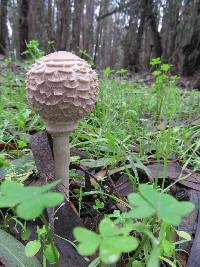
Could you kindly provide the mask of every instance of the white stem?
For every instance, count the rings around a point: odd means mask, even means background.
[[[58,179],[62,179],[63,190],[66,194],[66,197],[68,201],[69,199],[69,171],[70,157],[69,138],[69,133],[54,133],[53,136],[53,150],[55,166],[55,178]]]

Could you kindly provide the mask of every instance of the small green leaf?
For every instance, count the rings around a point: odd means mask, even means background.
[[[47,231],[44,225],[40,228],[37,226],[37,233],[39,237],[44,237],[47,233]]]
[[[170,65],[168,64],[162,64],[160,68],[162,71],[166,72],[170,70]]]
[[[152,66],[156,65],[160,65],[161,63],[160,57],[156,58],[154,58],[150,61],[150,65],[154,65]]]
[[[119,245],[116,241],[115,237],[108,237],[110,238],[103,239],[100,245],[100,249],[99,251],[101,260],[106,263],[111,264],[115,263],[119,259],[121,255],[121,251],[120,250]]]
[[[189,241],[193,240],[192,239],[189,233],[188,233],[184,231],[182,231],[176,230],[176,234],[177,233],[179,237],[181,237],[186,240]]]
[[[133,261],[131,267],[143,267],[143,264],[139,261]]]
[[[145,184],[141,184],[139,187],[139,193],[133,193],[128,196],[129,203],[134,207],[127,215],[131,218],[145,218],[150,216],[156,213],[158,218],[169,224],[174,225],[178,225],[181,221],[182,217],[189,213],[193,210],[194,206],[192,202],[186,202],[182,201],[180,202],[170,195],[160,192],[159,192],[152,188],[152,186]]]
[[[161,71],[160,70],[156,70],[151,73],[155,76],[159,76],[161,73]]]
[[[153,206],[160,200],[161,196],[162,195],[151,186],[152,185],[146,184],[142,184],[139,186],[139,190],[142,195],[144,198],[145,199]]]
[[[26,244],[25,249],[25,253],[27,257],[32,257],[37,254],[41,247],[41,244],[39,240],[33,240],[35,241],[30,241]]]
[[[176,225],[180,224],[181,221],[184,216],[191,212],[194,208],[194,204],[190,202],[182,201],[180,202],[178,201],[173,197],[169,195],[165,194],[163,194],[161,199],[160,200],[160,204],[159,202],[160,207],[158,211],[158,217],[164,221],[169,224]]]
[[[138,243],[137,239],[132,236],[117,236],[119,237],[115,237],[113,241],[114,241],[118,244],[119,248],[120,251],[126,253],[128,253],[136,249],[138,245]]]
[[[32,202],[23,202],[17,206],[16,212],[19,217],[26,220],[31,220],[38,217],[43,211],[43,207],[44,209],[42,202],[41,202],[37,199],[33,199]]]
[[[166,264],[167,262],[169,266],[173,267],[177,267],[177,265],[170,260],[166,258],[162,257],[160,257],[160,259],[166,262]]]
[[[54,254],[53,249],[51,244],[48,244],[45,249],[44,251],[44,255],[45,257],[48,261],[48,262],[52,264],[56,262],[56,258]],[[56,247],[54,246],[55,251],[58,258],[59,258],[59,253]]]
[[[59,193],[53,192],[49,192],[48,194],[44,194],[40,196],[39,195],[39,200],[42,202],[45,207],[45,208],[49,208],[54,207],[62,203],[64,199],[63,195]]]
[[[7,181],[7,180],[2,183],[1,187],[0,198],[0,207],[12,207],[10,208],[16,207],[16,211],[18,216],[26,220],[33,219],[37,217],[42,213],[44,209],[49,207],[53,207],[61,203],[65,199],[61,194],[53,192],[48,193],[48,189],[49,190],[59,183],[59,181],[54,182],[40,187],[24,187],[23,185],[13,181]]]
[[[130,220],[126,220],[123,226],[124,227],[120,227],[119,230],[122,235],[127,235],[125,236],[129,235],[129,234],[133,229],[133,225],[132,220],[128,219]]]
[[[132,218],[145,218],[150,216],[154,214],[155,213],[155,209],[141,196],[139,194],[133,193],[128,196],[129,203],[135,207],[127,214]]]
[[[22,230],[21,236],[22,240],[28,240],[30,237],[31,233],[30,229],[26,228]]]
[[[104,202],[103,202],[98,199],[95,200],[95,205],[93,205],[93,208],[98,210],[99,209],[100,209],[104,208]]]
[[[102,240],[100,246],[100,258],[101,258],[103,262],[112,264],[113,263],[117,261],[123,252],[126,253],[130,252],[136,249],[138,245],[138,244],[137,240],[133,237],[129,236],[116,236],[114,237],[109,237]]]
[[[120,234],[120,230],[109,218],[105,218],[100,222],[99,227],[99,231],[101,235],[101,236],[106,237],[115,236]]]
[[[170,257],[174,255],[175,251],[175,244],[165,239],[164,240],[163,239],[161,243],[161,247],[163,250],[164,256]]]
[[[99,246],[100,242],[100,236],[94,232],[89,230],[82,227],[76,227],[73,231],[73,233],[77,241],[81,242],[80,243],[78,246],[78,251],[81,255],[85,256],[94,254]]]

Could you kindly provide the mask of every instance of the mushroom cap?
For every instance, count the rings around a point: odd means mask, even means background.
[[[90,112],[96,101],[98,93],[98,79],[96,73],[86,61],[71,53],[63,51],[59,51],[47,55],[36,61],[31,67],[27,75],[28,101],[33,110],[41,116],[44,120],[58,123],[75,122],[83,118]]]

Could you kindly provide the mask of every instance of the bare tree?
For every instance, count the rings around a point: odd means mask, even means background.
[[[71,45],[71,49],[77,52],[80,50],[80,46],[81,30],[81,25],[83,18],[83,9],[84,1],[82,0],[74,0],[74,9],[72,21],[72,36]]]
[[[47,32],[48,38],[49,40],[53,40],[53,35],[54,31],[53,24],[53,4],[52,0],[48,0],[48,5],[47,10],[48,8],[47,21],[48,25],[47,26]]]
[[[20,9],[19,18],[19,42],[20,54],[26,50],[26,42],[28,42],[28,17],[29,5],[29,1],[27,0],[23,0],[19,1],[19,11]]]
[[[182,74],[185,75],[190,75],[194,74],[194,72],[200,69],[200,0],[196,0],[198,1],[193,1],[191,8],[192,13],[191,37],[187,39],[188,43],[187,44],[183,46],[183,59]]]
[[[93,39],[94,21],[94,0],[86,0],[86,10],[84,20],[84,33],[83,44],[83,48],[87,50],[92,56],[93,52]]]
[[[7,52],[7,42],[8,36],[7,19],[7,10],[8,0],[1,0],[0,5],[0,53],[2,54],[6,54]]]
[[[160,35],[158,31],[158,27],[156,19],[156,15],[154,12],[154,5],[153,0],[146,0],[145,3],[145,7],[147,10],[146,14],[147,24],[149,27],[151,34],[151,42],[152,40],[151,47],[151,58],[161,57],[162,55],[162,47]]]
[[[47,25],[47,20],[48,22],[47,15],[48,13],[46,5],[44,0],[31,1],[27,0],[29,4],[28,17],[28,39],[30,40],[35,39],[39,41],[40,45],[43,50],[47,49],[48,34]]]
[[[69,50],[70,46],[70,35],[71,17],[71,1],[69,0],[59,0],[60,19],[60,24],[58,40],[58,46],[57,46],[59,50]]]

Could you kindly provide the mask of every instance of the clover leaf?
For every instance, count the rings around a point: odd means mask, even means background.
[[[81,255],[86,256],[91,255],[95,253],[98,248],[99,252],[101,261],[106,263],[111,264],[117,261],[120,257],[122,253],[127,253],[132,251],[136,249],[138,245],[138,241],[135,237],[128,235],[132,230],[131,224],[129,220],[123,227],[119,227],[114,224],[112,220],[108,218],[104,218],[99,225],[99,234],[94,233],[94,232],[89,230],[82,227],[76,227],[74,230],[74,235],[77,241],[79,241],[78,247],[78,251]]]
[[[44,209],[56,206],[63,202],[64,198],[61,193],[51,192],[47,192],[57,185],[60,181],[53,182],[53,183],[38,187],[33,186],[25,187],[21,184],[14,181],[10,181],[6,180],[1,184],[0,191],[0,208],[16,208],[16,212],[19,217],[26,220],[30,220],[35,218],[41,215]]]
[[[76,227],[73,232],[75,237],[80,243],[78,247],[78,251],[81,255],[86,256],[94,254],[98,247],[99,247],[100,241],[100,236],[94,232],[89,230],[82,227]]]
[[[134,207],[128,214],[128,217],[135,218],[144,218],[157,214],[158,218],[169,224],[177,225],[181,222],[182,218],[193,210],[194,206],[191,202],[186,202],[184,201],[180,202],[170,195],[160,192],[156,191],[152,186],[145,184],[141,184],[139,187],[139,193],[133,193],[128,196],[129,204]]]

